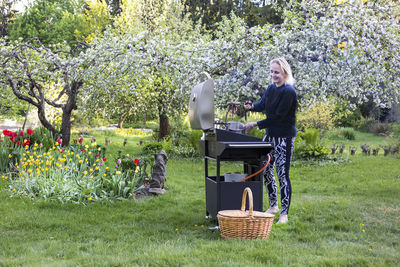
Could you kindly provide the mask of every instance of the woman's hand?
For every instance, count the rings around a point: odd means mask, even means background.
[[[248,132],[249,131],[256,126],[257,126],[257,123],[255,122],[250,122],[244,125],[245,132]]]
[[[249,102],[246,102],[244,106],[245,109],[247,110],[251,110],[253,108],[253,104]]]

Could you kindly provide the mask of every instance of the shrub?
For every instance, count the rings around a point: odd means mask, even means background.
[[[163,146],[161,142],[151,142],[153,143],[145,144],[142,148],[140,154],[144,155],[148,155],[158,153],[163,149]]]
[[[345,139],[350,140],[355,140],[355,133],[353,129],[349,128],[342,128],[344,129],[340,129],[340,133]]]
[[[334,111],[332,114],[333,122],[335,127],[356,127],[357,123],[362,119],[362,116],[360,111],[359,108],[350,108],[348,105],[340,103],[336,103]]]
[[[304,131],[305,129],[312,128],[327,130],[332,129],[334,124],[333,120],[332,115],[334,111],[334,106],[323,103],[319,103],[314,105],[310,108],[304,111],[297,113],[297,125],[299,130]]]
[[[314,129],[310,128],[312,129],[307,129],[304,133],[299,131],[298,137],[295,142],[294,149],[294,154],[297,159],[320,159],[325,158],[329,153],[329,149],[319,143],[320,138],[318,129]]]
[[[377,123],[377,121],[375,119],[371,118],[363,118],[356,124],[355,129],[362,132],[369,132],[370,130],[371,125]]]
[[[390,133],[392,129],[391,125],[388,123],[382,123],[376,122],[369,125],[369,132],[370,132],[377,135],[385,135]]]

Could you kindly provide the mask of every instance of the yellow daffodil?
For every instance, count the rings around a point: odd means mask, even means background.
[[[90,167],[89,172],[93,172],[93,169],[91,168]]]
[[[116,175],[118,175],[122,173],[120,171],[116,171]]]
[[[12,158],[12,155],[10,154],[9,153],[8,158]]]
[[[86,170],[83,174],[86,176],[88,173]]]
[[[92,199],[92,197],[88,197],[88,200],[91,201]]]
[[[89,155],[93,154],[89,151],[88,154]]]

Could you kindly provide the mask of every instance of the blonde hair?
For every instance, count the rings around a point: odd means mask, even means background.
[[[270,65],[272,65],[274,63],[278,64],[285,75],[285,84],[289,84],[292,85],[295,83],[295,79],[293,77],[290,65],[288,63],[285,59],[286,58],[280,57],[282,58],[276,58],[270,61]]]

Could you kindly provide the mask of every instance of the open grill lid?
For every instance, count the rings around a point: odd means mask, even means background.
[[[193,88],[191,94],[189,104],[189,116],[190,124],[192,129],[200,129],[204,131],[210,130],[214,128],[214,89],[215,87],[213,79],[206,73],[203,73],[201,79],[202,81]]]

